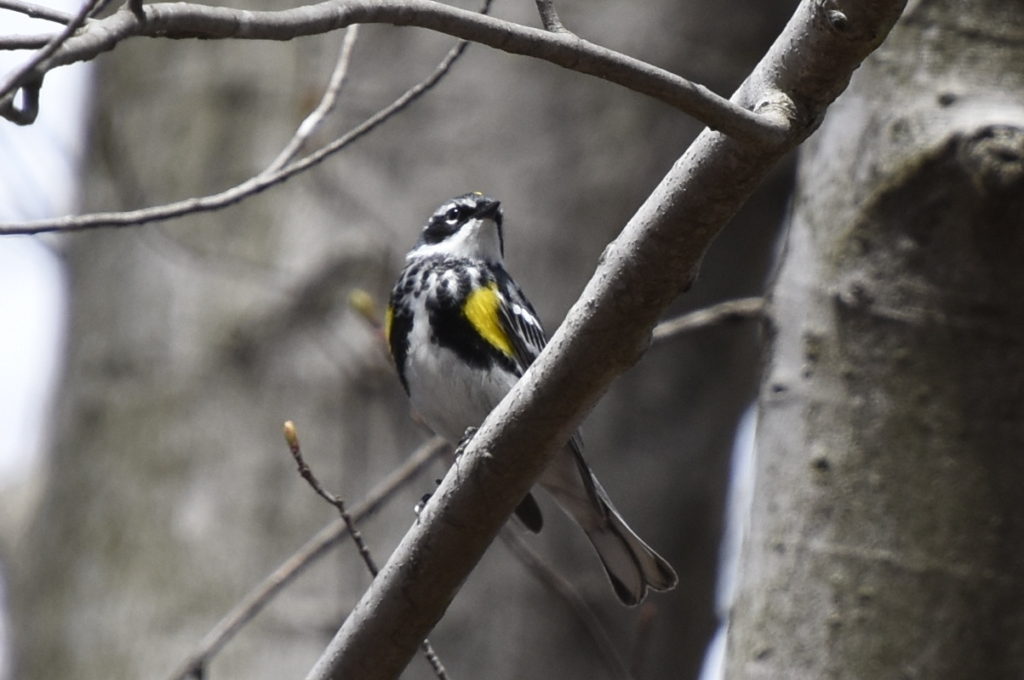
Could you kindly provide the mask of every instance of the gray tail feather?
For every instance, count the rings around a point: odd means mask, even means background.
[[[648,589],[659,591],[669,590],[677,584],[678,578],[671,566],[631,530],[613,506],[606,493],[583,458],[578,437],[574,437],[566,449],[566,454],[556,458],[541,478],[541,484],[567,513],[583,528],[598,554],[614,589],[620,600],[628,606],[634,606],[643,601]]]
[[[587,535],[599,556],[618,598],[627,606],[639,605],[646,596],[648,589],[659,591],[670,590],[676,586],[678,578],[672,567],[637,535],[625,522],[608,500],[600,485],[596,485],[600,502],[604,505],[606,523],[586,531]]]

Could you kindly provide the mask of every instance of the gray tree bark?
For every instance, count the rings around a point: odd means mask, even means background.
[[[228,211],[143,229],[93,233],[65,239],[72,303],[68,358],[43,501],[29,533],[10,558],[19,678],[160,678],[175,667],[230,605],[334,515],[298,478],[280,437],[282,420],[297,420],[308,460],[325,484],[354,502],[425,436],[408,418],[408,407],[374,334],[344,303],[350,289],[365,288],[381,301],[427,213],[442,198],[476,188],[499,195],[507,210],[509,263],[552,331],[612,237],[699,127],[668,108],[600,82],[480,48],[474,48],[435,93],[334,163]],[[692,676],[714,624],[712,599],[731,427],[753,392],[756,353],[751,332],[728,328],[653,351],[603,402],[585,430],[589,458],[624,515],[678,568],[683,586],[640,611],[621,610],[585,540],[546,503],[548,525],[532,545],[589,600],[637,677]],[[136,207],[223,187],[257,171],[277,153],[320,92],[340,40],[338,35],[288,44],[126,43],[105,58],[86,193],[86,208]],[[453,677],[611,677],[579,622],[503,548],[494,547],[432,636]],[[641,14],[611,3],[562,13],[571,29],[729,92],[783,25],[787,2],[738,4],[726,20],[712,2],[662,3]],[[276,679],[303,675],[370,580],[353,553],[317,566],[233,641],[212,665],[214,676]],[[344,121],[355,121],[389,100],[443,54],[452,41],[420,31],[366,27],[342,104]],[[708,258],[703,278],[679,310],[758,290],[786,189],[782,177],[756,198]],[[363,528],[381,562],[412,520],[411,507],[442,472],[440,466]],[[415,661],[406,677],[430,677],[426,665]]]
[[[770,361],[761,390],[755,498],[728,645],[727,678],[1021,678],[1024,669],[1024,434],[1024,230],[1024,16],[1015,2],[913,2],[883,47],[865,65],[801,153],[797,189],[783,263],[771,291]]]

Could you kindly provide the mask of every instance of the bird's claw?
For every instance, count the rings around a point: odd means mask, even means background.
[[[413,511],[418,521],[421,513],[432,496],[432,491],[424,494],[418,502],[414,506]],[[435,479],[435,483],[438,487],[441,483],[441,479]]]
[[[455,450],[455,456],[456,458],[460,457],[478,430],[478,427],[472,426],[466,429],[460,441]]]

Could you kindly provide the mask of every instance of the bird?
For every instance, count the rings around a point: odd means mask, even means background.
[[[504,266],[503,212],[499,200],[474,191],[443,202],[428,218],[391,291],[384,327],[387,344],[402,385],[418,415],[429,428],[454,445],[475,429],[516,383],[546,345],[546,336],[534,308]],[[673,568],[626,524],[582,455],[582,439],[577,431],[541,476],[539,484],[583,530],[593,546],[620,602],[631,607],[643,602],[649,590],[664,591],[674,588],[679,580]],[[544,525],[540,509],[532,495],[525,496],[515,513],[528,529],[537,532]]]

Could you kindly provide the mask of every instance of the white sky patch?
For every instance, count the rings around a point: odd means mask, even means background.
[[[24,479],[38,462],[47,429],[44,422],[57,371],[65,304],[60,262],[53,249],[36,237],[0,237],[0,490]],[[0,222],[11,222],[64,215],[73,211],[78,188],[78,173],[84,151],[91,66],[82,64],[57,69],[47,75],[40,96],[39,117],[33,125],[21,126],[0,119]],[[5,34],[38,34],[60,30],[57,23],[29,19],[14,12],[0,10],[0,18]],[[31,56],[30,51],[0,52],[0,73],[7,74]],[[74,12],[78,5],[68,0],[51,0],[40,4]]]
[[[23,481],[37,463],[44,442],[45,420],[48,415],[50,399],[56,379],[64,306],[60,265],[52,251],[36,240],[23,237],[5,237],[0,242],[0,389],[0,493],[7,486]]]
[[[13,491],[24,485],[38,468],[49,432],[50,407],[59,369],[66,303],[61,264],[53,249],[37,237],[0,237],[0,517],[9,523],[26,509],[10,507],[25,504],[27,495]],[[63,215],[74,210],[85,137],[92,67],[86,63],[57,69],[47,75],[40,95],[39,116],[32,126],[19,126],[0,118],[0,222],[12,222]],[[0,9],[0,24],[5,35],[50,33],[60,30],[60,25]],[[5,590],[0,570],[0,680],[13,678],[9,652],[10,623],[6,617]],[[32,55],[30,51],[0,52],[0,74],[8,74]],[[41,4],[73,13],[79,5],[71,0],[37,0]]]

